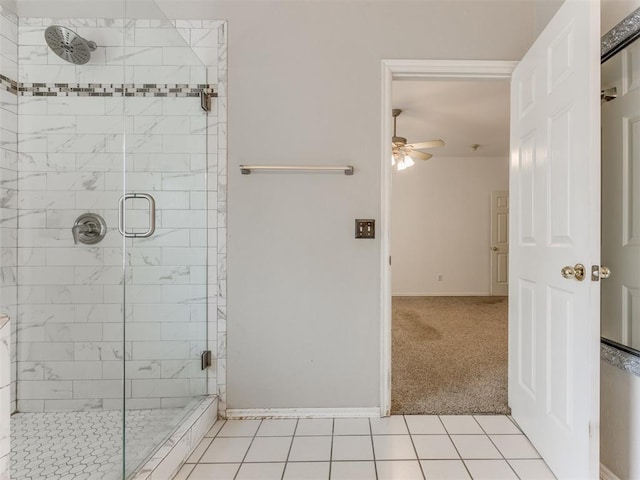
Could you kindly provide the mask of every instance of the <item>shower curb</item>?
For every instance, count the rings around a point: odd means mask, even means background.
[[[218,396],[205,397],[192,411],[170,436],[132,477],[132,480],[167,480],[172,478],[179,470],[213,425],[217,419],[218,401]]]

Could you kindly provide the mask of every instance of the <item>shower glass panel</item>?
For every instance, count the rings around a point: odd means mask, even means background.
[[[201,353],[206,350],[207,280],[207,116],[200,106],[199,92],[207,85],[207,70],[190,46],[191,35],[199,32],[186,23],[178,29],[154,3],[135,0],[126,3],[124,62],[126,83],[135,89],[134,95],[120,98],[124,116],[124,195],[120,200],[120,224],[124,240],[124,342],[126,354],[124,367],[125,389],[125,466],[128,474],[150,455],[207,392],[206,374],[201,368]]]
[[[72,8],[57,9],[54,1],[48,13],[33,12],[17,17],[18,88],[17,97],[18,135],[18,217],[17,234],[18,265],[17,365],[17,412],[12,419],[12,478],[55,478],[63,464],[47,464],[47,459],[64,457],[70,475],[102,474],[103,479],[123,478],[124,360],[130,355],[123,340],[125,268],[123,264],[123,240],[118,231],[118,200],[124,192],[125,165],[122,144],[125,116],[114,108],[114,102],[123,100],[115,90],[126,82],[126,66],[121,52],[127,43],[124,2],[111,2],[112,18],[99,18],[78,3]]]
[[[11,18],[15,21],[8,33],[3,19],[2,45],[13,43],[19,60],[16,69],[17,143],[16,181],[17,293],[15,348],[18,357],[11,367],[16,382],[15,413],[12,418],[12,479],[33,478],[44,475],[35,462],[25,460],[28,451],[64,450],[73,475],[96,474],[107,480],[129,478],[151,456],[207,392],[206,374],[201,368],[201,354],[207,347],[207,113],[201,109],[200,92],[207,87],[207,70],[190,44],[204,29],[168,20],[152,0],[115,0],[111,2],[54,2]]]

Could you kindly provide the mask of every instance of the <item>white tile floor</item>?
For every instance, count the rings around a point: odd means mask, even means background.
[[[361,480],[500,480],[504,479],[547,480],[555,478],[528,440],[509,417],[500,415],[472,416],[431,416],[414,415],[383,418],[291,419],[218,421],[173,480],[272,480],[339,480]]]

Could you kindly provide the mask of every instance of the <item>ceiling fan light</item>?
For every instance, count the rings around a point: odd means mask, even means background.
[[[402,109],[392,109],[393,122],[392,151],[393,156],[392,161],[392,165],[396,171],[405,169],[415,165],[415,161],[411,155],[415,155],[419,160],[428,160],[434,156],[430,153],[422,152],[419,150],[445,146],[445,142],[440,139],[408,144],[406,138],[398,136],[396,131],[397,121],[397,117],[402,113]]]
[[[415,163],[413,159],[409,155],[405,155],[404,158],[404,164],[405,164],[407,168],[413,166]]]

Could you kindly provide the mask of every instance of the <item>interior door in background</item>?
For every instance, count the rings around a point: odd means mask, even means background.
[[[566,0],[515,70],[512,77],[511,120],[510,193],[511,221],[509,311],[509,401],[513,417],[559,479],[597,479],[599,467],[599,365],[600,333],[599,282],[590,281],[591,265],[600,265],[600,1]],[[579,282],[579,264],[584,264],[585,278]]]
[[[508,278],[509,244],[509,191],[495,191],[491,193],[491,295],[496,296],[504,296],[508,295]]]

